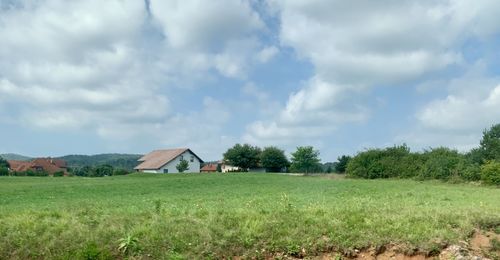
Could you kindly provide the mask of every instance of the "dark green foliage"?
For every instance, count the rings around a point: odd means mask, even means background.
[[[188,170],[189,170],[189,165],[188,161],[187,161],[183,159],[176,165],[176,169],[177,169],[179,173],[182,173]]]
[[[498,124],[493,126],[489,129],[484,131],[482,140],[480,142],[480,148],[479,148],[482,158],[482,162],[484,163],[488,161],[495,160],[500,160],[500,124]]]
[[[258,167],[260,160],[261,148],[247,144],[242,145],[237,143],[236,145],[226,151],[223,155],[224,160],[229,164],[235,166],[239,167],[245,171],[250,168],[254,168]]]
[[[7,168],[1,167],[0,168],[0,176],[8,176],[9,174],[9,170]]]
[[[284,151],[276,147],[271,146],[269,147],[265,147],[262,152],[260,158],[262,166],[262,167],[266,168],[267,173],[268,172],[280,172],[284,169],[289,166],[289,162],[286,156]]]
[[[95,168],[93,172],[94,173],[93,176],[89,176],[91,177],[95,177],[112,176],[113,174],[114,168],[110,165],[100,165],[96,167]]]
[[[63,177],[64,176],[64,172],[62,171],[57,171],[59,172],[55,172],[53,175],[53,177]]]
[[[220,172],[218,173],[222,172],[222,167],[220,163],[217,163],[217,165],[216,172]]]
[[[412,153],[406,145],[401,145],[383,149],[372,149],[359,153],[349,161],[347,169],[347,174],[352,177],[356,177],[373,179],[378,178],[405,178],[428,179],[437,179],[449,181],[476,181],[480,180],[480,175],[479,166],[473,163],[464,155],[455,150],[447,148],[436,148],[425,151],[422,153]]]
[[[2,157],[0,157],[0,168],[10,168],[10,166],[7,160]]]
[[[447,180],[453,177],[458,177],[463,175],[466,167],[466,161],[464,155],[458,153],[458,151],[443,147],[432,149],[423,153],[424,163],[422,167],[420,172],[419,177],[423,179],[436,179]]]
[[[327,173],[331,173],[335,172],[335,169],[337,162],[327,162],[322,165],[323,171],[323,172]]]
[[[113,171],[113,175],[115,176],[126,175],[130,173],[128,170],[122,169],[116,169]]]
[[[482,164],[483,160],[482,156],[482,152],[480,148],[474,148],[469,151],[469,152],[465,154],[465,157],[468,161],[470,163],[480,165],[478,164]]]
[[[11,174],[9,175],[14,176],[27,176],[26,172],[11,172]]]
[[[371,149],[359,153],[350,160],[349,161],[346,172],[349,176],[373,179],[376,178],[411,177],[417,176],[422,160],[418,154],[412,154],[406,145],[402,145],[381,149]]]
[[[50,175],[47,172],[43,171],[25,170],[27,171],[19,172],[11,172],[10,175],[15,176],[20,176],[37,177],[45,177]]]
[[[72,169],[72,173],[76,176],[85,177],[98,177],[111,176],[115,174],[115,172],[114,168],[110,165],[99,165],[95,167],[87,166],[85,166],[80,168],[76,168]]]
[[[484,183],[494,185],[500,185],[500,162],[490,161],[481,167],[481,179]]]
[[[86,166],[90,166],[95,167],[101,165],[109,165],[115,168],[127,169],[131,171],[138,164],[137,161],[142,155],[128,154],[100,154],[98,155],[90,155],[92,156],[84,155],[69,155],[57,158],[57,159],[61,159],[66,161],[69,167],[76,168],[80,168]]]
[[[93,171],[94,171],[92,167],[90,166],[83,166],[85,167],[75,168],[72,170],[73,172],[76,176],[87,177],[93,175]]]
[[[292,155],[291,162],[291,170],[295,172],[303,172],[307,174],[313,172],[323,172],[319,157],[319,151],[315,150],[312,146],[303,146],[301,147],[297,147],[297,149]]]
[[[477,164],[472,164],[467,161],[464,167],[462,169],[460,173],[460,176],[463,180],[468,181],[479,181],[481,178],[481,169],[479,165]]]
[[[338,158],[337,162],[335,165],[335,171],[338,173],[345,173],[346,169],[347,169],[347,165],[349,161],[352,158],[349,156],[343,155],[339,157]]]

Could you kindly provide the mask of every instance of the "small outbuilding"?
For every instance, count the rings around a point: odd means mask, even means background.
[[[148,173],[179,173],[176,166],[183,160],[187,161],[189,166],[186,172],[199,173],[200,171],[200,166],[203,162],[203,160],[188,148],[180,148],[176,149],[155,150],[145,155],[138,160],[140,164],[134,168],[136,171]]]
[[[210,163],[205,165],[201,168],[200,172],[205,173],[210,173],[217,172],[217,166],[219,165],[212,163]]]

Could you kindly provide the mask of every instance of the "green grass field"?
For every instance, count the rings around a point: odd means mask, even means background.
[[[462,184],[448,184],[437,182],[419,182],[407,180],[370,180],[336,179],[268,174],[174,174],[170,175],[137,175],[97,178],[72,178],[0,177],[0,259],[18,258],[23,259],[98,259],[127,257],[160,259],[227,258],[234,256],[260,258],[279,254],[315,256],[325,252],[342,252],[358,248],[391,244],[398,244],[407,251],[418,250],[429,252],[447,244],[452,244],[470,237],[476,228],[500,230],[500,189]]]

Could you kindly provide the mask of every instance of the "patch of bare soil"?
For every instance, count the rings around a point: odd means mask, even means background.
[[[462,241],[457,245],[448,245],[435,255],[429,255],[419,252],[410,255],[403,253],[405,251],[396,245],[391,245],[384,247],[374,248],[370,248],[362,250],[355,250],[342,253],[336,252],[328,253],[318,256],[299,258],[282,254],[273,256],[267,259],[300,259],[323,260],[328,260],[332,259],[337,260],[343,259],[356,260],[424,260],[431,259],[454,260],[493,260],[500,259],[500,246],[496,243],[500,243],[500,235],[493,232],[476,231],[469,241]]]
[[[500,235],[490,231],[485,232],[481,232],[477,231],[473,236],[470,241],[470,249],[474,254],[479,255],[484,255],[493,259],[500,259]]]

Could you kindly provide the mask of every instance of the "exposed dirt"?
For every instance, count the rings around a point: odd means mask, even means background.
[[[275,255],[267,259],[301,259],[324,260],[328,260],[333,259],[338,260],[342,259],[357,260],[421,260],[433,259],[454,260],[493,260],[500,259],[500,250],[492,245],[494,240],[500,241],[500,235],[493,232],[476,231],[469,241],[462,241],[457,245],[450,245],[443,248],[440,252],[436,252],[432,255],[419,252],[409,255],[405,254],[401,248],[396,245],[389,245],[384,247],[374,248],[370,248],[362,250],[357,250],[341,253],[336,252],[328,253],[318,256],[299,258],[282,254]]]

